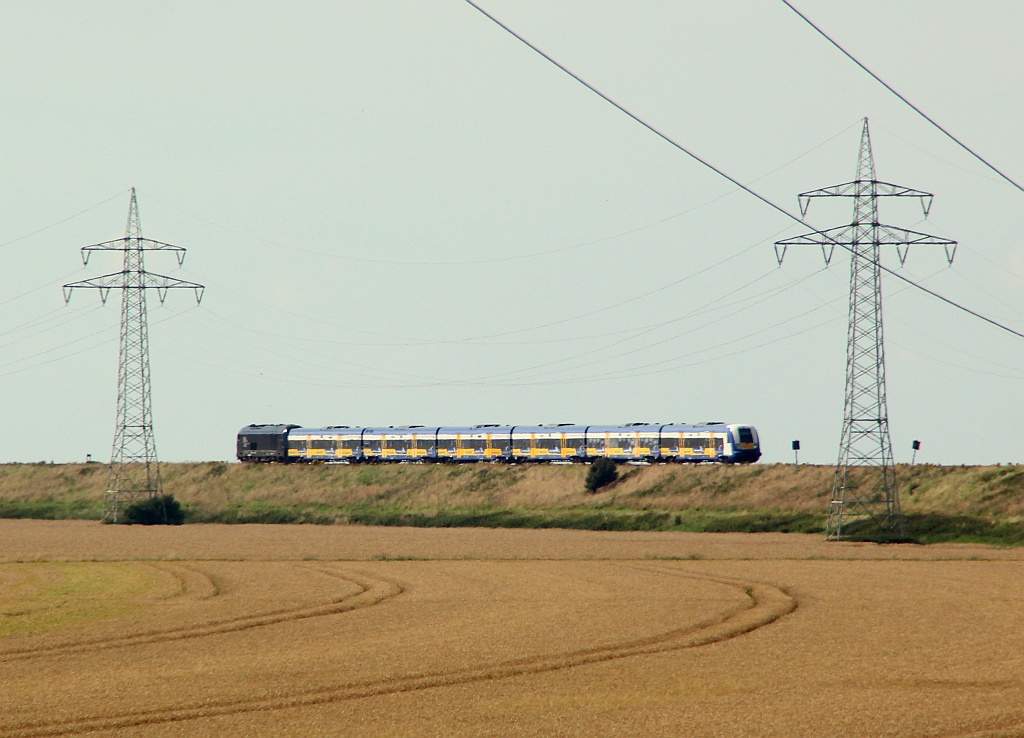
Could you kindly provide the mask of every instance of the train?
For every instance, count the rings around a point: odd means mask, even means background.
[[[758,431],[750,425],[707,422],[695,424],[630,423],[623,425],[582,425],[568,424],[517,426],[491,424],[468,426],[408,426],[362,427],[334,426],[310,428],[292,424],[253,424],[243,427],[237,435],[237,458],[243,462],[365,463],[384,462],[538,462],[587,463],[602,457],[618,462],[649,463],[690,462],[753,463],[761,457]]]

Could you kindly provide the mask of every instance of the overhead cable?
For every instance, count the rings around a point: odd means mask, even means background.
[[[968,153],[1017,189],[1024,192],[1024,188],[1019,184],[965,144],[882,79],[870,69],[861,62],[802,13],[787,0],[780,0],[808,25],[860,68],[899,99]]]
[[[471,0],[464,0],[472,7],[516,39],[608,103],[695,161],[714,172],[781,214],[821,235],[836,245],[852,253],[852,248],[847,244],[842,244],[828,234],[821,231],[753,189],[690,150],[635,114],[537,47]],[[1020,332],[921,285],[878,262],[873,262],[883,271],[895,278],[955,308],[1024,340],[1024,332]]]

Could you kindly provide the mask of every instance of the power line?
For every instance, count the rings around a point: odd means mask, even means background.
[[[1023,193],[1024,188],[1019,184],[965,144],[882,79],[870,69],[861,62],[802,13],[787,0],[780,0],[806,23],[860,68],[951,140],[991,170]]]
[[[271,240],[217,223],[166,203],[162,204],[205,224],[253,241],[271,246],[347,262],[392,266],[434,266],[438,267],[478,265],[518,261],[560,254],[619,239],[685,216],[714,204],[734,194],[737,190],[730,190],[683,211],[622,231],[583,242],[547,249],[495,257],[445,260],[377,259],[324,251]],[[786,167],[833,139],[829,139],[816,147],[760,177],[764,178]]]
[[[655,295],[701,276],[747,254],[771,239],[786,231],[789,225],[770,236],[759,240],[725,258],[698,271],[688,273],[684,276],[641,293],[633,295],[608,305],[541,324],[505,330],[498,332],[435,340],[367,330],[347,325],[346,331],[401,341],[382,343],[350,342],[316,339],[315,342],[341,345],[390,346],[479,345],[494,345],[490,340],[542,330],[591,317]],[[322,319],[314,315],[295,313],[279,306],[270,305],[243,293],[238,292],[225,285],[221,285],[220,289],[233,294],[254,304],[309,322],[313,322],[333,328],[338,327],[336,322]],[[614,335],[618,332],[596,336]],[[508,345],[522,345],[519,343],[512,343]],[[315,339],[302,339],[310,342]]]
[[[5,377],[36,369],[39,367],[71,358],[113,342],[114,338],[106,338],[81,349],[68,353],[64,353],[49,359],[3,373],[0,377]],[[42,351],[35,354],[0,365],[0,369],[13,366],[20,363],[65,349],[71,345],[107,332],[107,327],[97,331],[63,343],[60,346]],[[151,327],[176,318],[185,313],[195,310],[197,306],[194,306],[151,323]],[[78,313],[79,316],[90,314],[100,311],[101,307],[95,307],[88,313]]]
[[[207,225],[262,244],[339,260],[389,266],[454,266],[479,265],[523,260],[560,254],[620,239],[683,217],[712,205],[736,193],[737,189],[732,189],[679,212],[621,231],[586,241],[548,249],[480,259],[466,259],[417,261],[406,259],[376,259],[323,251],[266,239],[213,221],[156,198],[147,192],[148,197],[165,206]],[[756,177],[753,182],[761,181],[787,168],[835,140],[858,123],[854,123],[786,162]]]
[[[987,376],[1018,381],[1024,380],[1024,375],[1021,374],[1013,375],[971,367],[966,366],[935,357],[920,350],[905,346],[901,346],[902,349],[933,362],[949,367],[972,373],[981,374]],[[976,357],[986,361],[983,357]]]
[[[0,337],[5,339],[18,333],[22,333],[21,337],[8,340],[0,345],[0,349],[5,349],[17,344],[37,339],[39,336],[64,327],[82,318],[87,317],[101,309],[97,307],[76,309],[69,312],[63,308],[56,308],[49,313],[33,321],[23,324],[17,328],[3,333]],[[60,346],[52,350],[59,350]]]
[[[759,330],[727,341],[680,356],[646,364],[589,376],[577,376],[561,380],[551,380],[540,382],[530,382],[524,381],[499,385],[504,386],[573,385],[595,382],[612,381],[676,372],[683,369],[719,361],[763,348],[817,329],[836,321],[838,317],[830,317],[819,323],[761,343],[712,358],[702,359],[685,364],[678,364],[658,369],[652,368],[675,361],[702,354],[751,338],[764,335],[764,330]],[[770,328],[775,328],[803,317],[810,313],[801,314],[776,323]],[[819,306],[813,312],[825,306]]]
[[[608,103],[692,159],[735,185],[774,210],[794,221],[821,234],[835,245],[850,251],[850,247],[819,231],[799,217],[795,215],[682,145],[620,104],[517,33],[471,0],[464,0],[472,7],[516,39]],[[881,263],[877,263],[878,268],[895,278],[957,309],[1024,340],[1024,333],[1009,327],[915,282]]]
[[[708,328],[774,298],[795,286],[796,282],[780,287],[774,287],[762,293],[713,308],[709,307],[737,292],[742,291],[776,271],[771,271],[758,277],[744,285],[683,315],[648,326],[633,334],[602,346],[544,363],[480,378],[481,381],[516,375],[565,363],[603,352],[626,343],[634,341],[675,323],[735,306],[744,302],[749,303],[726,314],[704,322],[685,332],[676,334],[604,357],[530,375],[535,377],[568,371],[574,371],[587,366],[611,361],[651,349]]]
[[[887,319],[901,324],[911,331],[933,343],[938,344],[948,353],[955,353],[984,363],[989,365],[989,369],[974,368],[938,359],[918,349],[887,336],[887,342],[898,347],[902,350],[917,354],[937,363],[941,363],[970,372],[1012,379],[1024,379],[1024,374],[1009,375],[1004,373],[995,372],[995,368],[1013,371],[1020,371],[1020,365],[1013,365],[996,361],[989,357],[968,350],[962,345],[958,345],[942,339],[922,329],[919,324],[902,318],[897,314],[890,314]]]
[[[2,248],[38,234],[69,221],[95,209],[122,196],[128,190],[123,190],[103,201],[82,210],[74,214],[49,224],[29,233],[22,235],[0,244],[0,248]]]
[[[529,379],[608,362],[658,346],[710,327],[719,322],[773,298],[799,284],[813,275],[745,297],[727,302],[726,300],[768,276],[781,273],[773,269],[743,286],[732,290],[682,315],[652,324],[621,332],[629,335],[606,345],[542,364],[496,374],[466,378],[434,377],[397,372],[391,369],[344,361],[340,363],[365,371],[345,370],[348,375],[371,380],[385,380],[399,382],[386,387],[497,386],[504,384],[501,380],[525,373]],[[257,333],[265,337],[266,333],[227,319],[204,307],[200,314],[215,319],[217,323],[231,328],[230,332],[224,332],[211,325],[197,324],[201,328],[219,337],[287,361],[296,361],[296,351],[326,361],[305,361],[300,366],[333,372],[338,369],[339,362],[332,356],[300,345],[294,350],[274,351],[264,341],[258,345],[240,338],[239,331]],[[608,350],[625,343],[638,340],[668,325],[730,308],[736,308],[728,314],[702,323],[693,329],[634,348],[572,366],[537,373],[537,370],[565,363]],[[300,337],[277,334],[279,338],[291,340],[294,345],[303,341]],[[274,365],[279,368],[283,363],[275,360]],[[293,372],[289,370],[286,375],[294,377]]]
[[[239,362],[232,358],[224,357],[229,361],[236,362],[238,369],[229,369],[237,374],[258,378],[278,377],[278,382],[300,386],[313,386],[321,388],[349,388],[383,390],[422,389],[436,389],[456,387],[509,387],[575,385],[662,374],[718,361],[757,350],[812,331],[836,321],[838,317],[830,317],[820,323],[719,356],[696,360],[689,363],[660,369],[651,369],[669,362],[700,355],[750,338],[763,336],[765,331],[761,329],[746,335],[680,356],[646,364],[589,376],[580,376],[559,380],[527,381],[522,379],[492,382],[472,381],[436,381],[399,384],[357,383],[332,380],[324,373],[311,376],[284,370],[272,365],[254,373],[252,364]],[[183,353],[168,349],[164,350],[186,361],[216,368],[225,368],[197,358],[197,354],[211,355],[209,350],[204,348],[203,352],[191,351]],[[774,324],[775,328],[803,317],[810,313],[803,313]],[[334,365],[321,367],[330,371],[335,371]],[[186,346],[188,341],[180,341],[181,346]]]

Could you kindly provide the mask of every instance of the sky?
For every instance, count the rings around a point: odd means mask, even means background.
[[[772,243],[807,230],[643,128],[460,0],[304,2],[26,2],[0,5],[0,374],[1,462],[110,460],[117,389],[119,299],[81,290],[65,305],[60,285],[120,270],[119,253],[96,254],[83,267],[79,248],[124,236],[130,189],[136,187],[143,236],[187,248],[182,268],[170,254],[147,253],[146,270],[206,285],[201,304],[185,289],[149,302],[153,414],[159,458],[168,462],[232,459],[237,429],[251,422],[321,425],[425,425],[724,421],[756,425],[766,462],[792,462],[791,440],[801,440],[801,463],[835,464],[843,416],[849,259],[838,253],[827,269],[815,248],[792,248],[779,268]],[[1024,197],[841,55],[779,0],[663,1],[480,0],[480,5],[562,64],[680,144],[793,214],[798,193],[854,180],[862,121],[868,117],[878,179],[935,193],[927,221],[916,201],[883,201],[881,221],[958,241],[956,260],[950,268],[940,248],[913,248],[901,274],[1016,330],[1024,332]],[[918,107],[1018,182],[1024,181],[1023,3],[999,2],[793,0],[795,6]],[[895,458],[935,464],[1024,463],[1024,341],[891,278],[883,278],[888,408]],[[851,222],[851,202],[815,201],[806,220],[820,230]]]

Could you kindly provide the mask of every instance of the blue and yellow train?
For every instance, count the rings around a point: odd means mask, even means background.
[[[320,428],[307,428],[294,425],[249,425],[239,431],[237,439],[237,458],[244,462],[482,462],[584,462],[603,457],[622,462],[696,462],[753,463],[761,457],[758,433],[753,426],[709,422],[699,424],[646,424],[589,426],[568,424],[524,426],[483,425],[462,427],[404,426],[372,427],[331,426]]]

